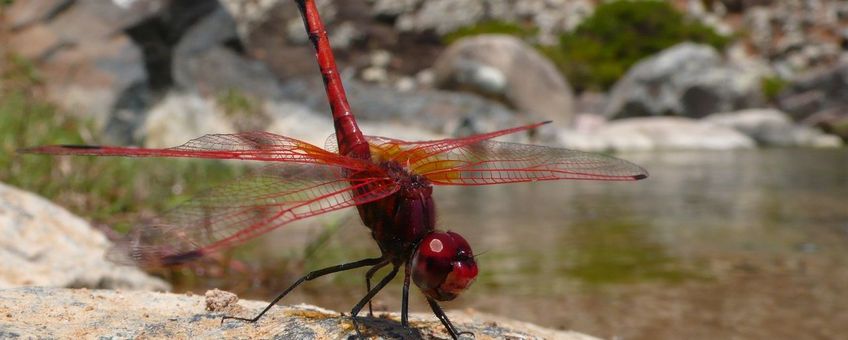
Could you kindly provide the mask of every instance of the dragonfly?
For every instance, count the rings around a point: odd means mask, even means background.
[[[325,275],[365,267],[366,294],[352,309],[350,314],[357,336],[361,337],[358,315],[367,306],[371,316],[371,299],[403,270],[401,325],[408,329],[408,299],[411,282],[416,285],[451,338],[456,339],[465,334],[452,324],[439,303],[455,299],[473,283],[479,271],[470,243],[457,232],[441,230],[436,227],[436,205],[432,195],[434,186],[472,186],[558,180],[636,181],[649,177],[646,170],[630,162],[610,156],[552,147],[494,141],[497,137],[530,131],[546,123],[539,123],[460,138],[411,142],[391,138],[367,136],[360,130],[348,103],[324,26],[313,0],[295,0],[301,14],[323,78],[335,128],[335,144],[322,148],[297,139],[261,131],[205,135],[175,147],[161,149],[86,145],[48,145],[20,150],[26,153],[61,155],[192,158],[251,161],[265,164],[261,172],[220,186],[191,199],[140,229],[125,248],[127,257],[144,268],[180,265],[232,247],[293,222],[330,212],[355,207],[382,255],[312,271],[297,279],[254,317],[225,316],[222,320],[256,322],[291,291],[303,283]],[[390,272],[372,286],[372,280],[377,271],[391,265]]]

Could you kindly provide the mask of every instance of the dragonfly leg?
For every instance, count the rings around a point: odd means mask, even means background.
[[[366,289],[367,287],[366,293],[371,290],[371,279],[376,272],[383,267],[389,263],[389,259],[387,258],[382,262],[375,265],[367,271],[366,276]],[[368,302],[368,316],[373,318],[372,304],[370,300]]]
[[[370,300],[392,280],[396,275],[399,269],[399,265],[395,264],[391,272],[387,275],[357,303],[351,311],[351,319],[357,334],[357,338],[363,339],[363,338],[359,329],[359,326],[356,320],[359,313]]]
[[[325,268],[310,272],[300,278],[275,298],[266,308],[253,318],[246,318],[231,316],[224,316],[221,320],[222,324],[225,320],[230,319],[249,322],[256,322],[278,302],[291,291],[303,282],[312,280],[319,277],[329,274],[377,264],[381,263],[385,259],[382,257],[378,258],[371,258]]]
[[[408,327],[408,299],[410,282],[411,268],[411,262],[409,261],[405,262],[404,274],[404,278],[402,298],[401,319],[401,325],[404,327]]]
[[[427,300],[432,310],[437,317],[445,327],[450,335],[452,339],[458,339],[462,335],[469,335],[474,338],[474,334],[470,332],[459,332],[453,325],[450,321],[447,316],[441,308],[436,301],[428,297]]]

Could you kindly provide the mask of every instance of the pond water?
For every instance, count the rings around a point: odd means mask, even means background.
[[[838,338],[848,333],[848,150],[773,149],[752,151],[637,154],[621,156],[647,168],[652,177],[638,182],[555,182],[478,187],[439,187],[436,191],[440,227],[462,233],[474,247],[482,273],[468,292],[455,301],[444,304],[446,309],[471,308],[557,328],[570,329],[606,338],[644,339],[667,338],[705,339],[726,338]],[[308,270],[378,254],[374,244],[350,212],[339,219],[340,226],[297,270]],[[364,294],[363,272],[354,272],[307,284],[284,303],[306,302],[346,311]],[[301,252],[290,247],[317,235],[315,230],[295,225],[260,241],[264,250],[290,257]],[[377,309],[399,311],[400,278],[375,299]],[[271,286],[241,291],[251,297],[268,299],[299,271],[289,271]],[[427,306],[413,288],[411,309],[426,312]]]

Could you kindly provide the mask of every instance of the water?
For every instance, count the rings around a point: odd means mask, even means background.
[[[632,339],[676,338],[699,339],[730,338],[839,338],[848,333],[848,220],[848,150],[777,149],[729,152],[688,152],[624,155],[649,170],[651,178],[638,182],[556,182],[476,187],[441,187],[436,189],[440,227],[463,233],[474,247],[481,271],[478,282],[457,301],[445,304],[446,308],[472,308],[556,328],[570,329],[598,336]],[[288,303],[307,302],[347,311],[365,292],[359,271],[315,283],[292,296]],[[343,227],[315,256],[320,259],[306,264],[307,269],[377,254],[364,227]],[[378,296],[377,305],[392,311],[399,310],[400,279]],[[280,250],[282,237],[291,241],[297,227],[269,239]],[[412,299],[412,309],[426,312],[427,307],[418,296]]]

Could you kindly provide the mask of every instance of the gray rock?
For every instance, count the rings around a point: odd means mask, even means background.
[[[9,40],[9,49],[37,62],[41,74],[46,80],[47,97],[64,109],[87,118],[91,118],[115,140],[127,143],[129,130],[126,126],[138,121],[138,114],[130,112],[138,106],[146,106],[149,99],[148,79],[143,52],[126,33],[135,25],[154,16],[170,4],[170,0],[113,1],[80,0],[76,1],[15,1],[10,10],[17,20],[12,25]]]
[[[674,114],[688,117],[699,118],[717,112],[723,112],[752,107],[761,106],[764,100],[761,91],[761,79],[763,75],[755,69],[726,64],[716,50],[709,46],[690,43],[682,43],[661,52],[638,63],[628,71],[626,75],[614,85],[604,112],[609,117],[626,117]]]
[[[836,135],[842,138],[843,140],[848,141],[848,103],[844,106],[837,106],[820,111],[804,119],[802,123],[808,126],[813,126],[818,127],[829,133]]]
[[[497,130],[527,123],[518,118],[514,112],[500,104],[468,94],[439,91],[400,92],[393,89],[370,85],[346,79],[345,84],[352,109],[361,123],[376,122],[413,126],[433,134],[456,136]],[[287,100],[303,103],[311,109],[329,117],[330,112],[321,82],[291,81],[284,84],[280,95]]]
[[[527,115],[529,120],[552,120],[561,126],[568,126],[573,118],[574,110],[574,97],[571,87],[553,64],[534,49],[515,37],[504,35],[481,35],[463,39],[453,44],[435,61],[434,68],[437,83],[441,88],[458,89],[468,89],[485,94],[503,97],[516,111]]]
[[[205,296],[159,293],[77,289],[32,288],[0,289],[0,308],[3,312],[0,333],[3,337],[44,338],[68,339],[73,338],[121,339],[136,338],[205,339],[344,339],[354,334],[350,318],[339,313],[308,305],[280,306],[273,308],[255,324],[231,320],[221,323],[223,315],[253,316],[266,306],[266,301],[236,301],[230,293],[210,290]],[[448,311],[449,317],[460,330],[473,332],[476,339],[530,339],[591,340],[596,338],[576,332],[553,330],[526,323],[470,311]],[[403,329],[396,313],[387,313],[378,318],[361,318],[360,324],[365,335],[378,334],[391,338],[410,337],[425,339],[445,339],[447,335],[439,321],[432,315],[415,313],[410,315],[410,323],[416,327],[412,334]]]
[[[795,147],[837,147],[843,145],[838,137],[827,135],[816,129],[794,124],[787,114],[773,109],[750,109],[741,111],[716,114],[706,117],[705,121],[737,130],[752,138],[761,145],[766,146]]]
[[[16,1],[11,3],[8,7],[4,9],[4,17],[9,20],[9,25],[12,30],[19,30],[26,26],[36,22],[42,21],[54,16],[73,3],[75,0],[45,0],[41,1]]]
[[[595,2],[587,0],[526,0],[522,1],[498,0],[375,0],[372,9],[374,16],[394,19],[395,26],[398,30],[415,32],[434,31],[439,34],[447,33],[462,27],[485,21],[529,22],[538,29],[537,40],[545,44],[555,44],[557,35],[572,30],[594,11]]]
[[[788,113],[796,120],[802,120],[818,112],[827,110],[837,107],[848,105],[848,61],[841,64],[814,72],[809,72],[796,77],[781,94],[778,99],[778,107]]]
[[[755,142],[750,138],[735,130],[707,122],[683,117],[645,117],[616,120],[591,132],[581,131],[563,131],[560,135],[560,142],[564,147],[590,151],[642,151],[665,150],[714,150],[747,149],[755,147]]]
[[[93,118],[99,127],[107,131],[112,126],[122,126],[121,117],[113,115],[120,109],[122,101],[128,98],[143,96],[148,78],[141,50],[125,35],[117,35],[112,37],[78,43],[71,48],[60,50],[53,54],[45,61],[41,70],[45,78],[50,80],[46,84],[48,98],[67,111],[89,118]],[[126,142],[128,136],[123,135],[128,131],[122,127],[111,133],[113,139]],[[134,115],[131,120],[137,119]]]
[[[169,290],[168,284],[150,276],[133,267],[122,267],[104,260],[104,254],[111,245],[105,236],[80,218],[36,195],[0,183],[0,261],[3,265],[0,269],[0,288],[27,286],[108,288],[155,290]]]
[[[236,89],[249,95],[265,98],[275,97],[279,86],[275,77],[264,64],[249,59],[224,46],[225,42],[236,39],[236,23],[227,11],[220,7],[210,14],[204,17],[186,32],[175,47],[172,60],[174,81],[180,89],[208,95],[217,95],[231,89]]]

